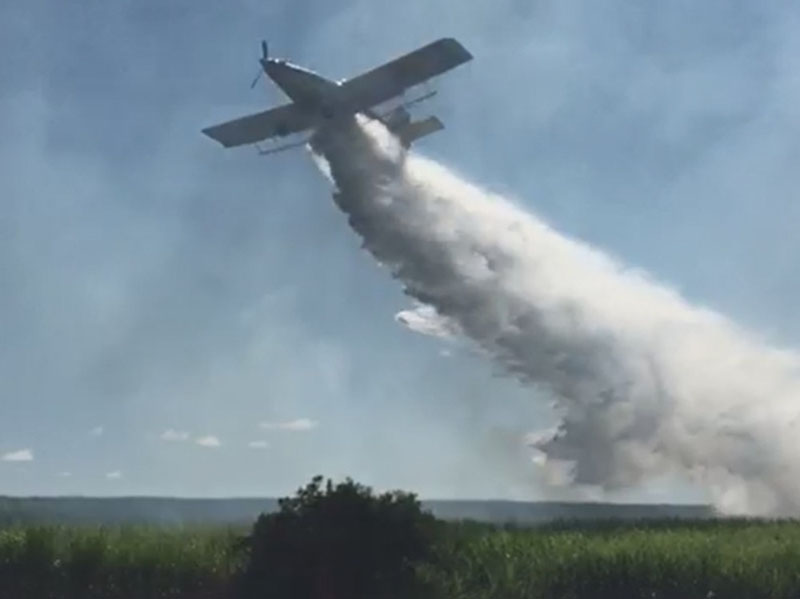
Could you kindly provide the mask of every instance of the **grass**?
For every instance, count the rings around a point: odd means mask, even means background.
[[[133,527],[36,527],[24,526],[0,530],[0,597],[41,599],[49,597],[81,598],[186,597],[225,597],[230,583],[242,562],[242,554],[236,550],[236,540],[242,533],[223,529],[196,529]]]
[[[424,573],[437,587],[437,596],[453,599],[524,598],[559,599],[618,599],[763,598],[786,599],[800,596],[800,524],[795,522],[718,521],[689,523],[666,521],[634,524],[606,523],[553,525],[536,530],[514,529],[490,529],[466,525],[452,527],[439,551],[440,563],[424,568]]]
[[[748,598],[781,599],[800,597],[800,522],[723,521],[701,522],[669,521],[638,523],[599,522],[558,523],[536,528],[497,527],[471,523],[445,524],[434,562],[421,567],[419,574],[431,583],[435,597],[450,599],[636,599]],[[145,597],[221,599],[234,596],[231,585],[246,556],[235,547],[244,530],[185,528],[119,527],[100,528],[16,527],[0,530],[0,597],[31,598],[122,598]]]

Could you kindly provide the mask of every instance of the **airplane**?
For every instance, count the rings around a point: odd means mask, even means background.
[[[269,57],[267,42],[262,40],[261,70],[251,86],[255,86],[260,76],[265,73],[288,97],[292,102],[257,113],[205,128],[202,132],[228,148],[310,131],[308,138],[299,142],[263,150],[256,145],[262,155],[286,150],[306,144],[319,130],[353,121],[357,112],[382,122],[397,136],[406,148],[414,141],[445,127],[435,115],[419,121],[412,121],[406,107],[434,96],[435,91],[402,104],[385,114],[379,114],[375,107],[402,96],[407,89],[423,83],[472,59],[472,55],[454,38],[443,38],[350,79],[335,81],[282,59]]]

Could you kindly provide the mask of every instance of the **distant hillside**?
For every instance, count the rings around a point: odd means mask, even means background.
[[[699,519],[713,518],[715,514],[710,505],[636,504],[558,502],[528,502],[489,500],[440,500],[422,502],[436,515],[445,519],[466,519],[497,523],[507,523],[514,522],[524,524],[540,523],[563,519],[629,519],[662,519],[666,518]]]
[[[261,513],[277,509],[277,498],[255,499],[192,499],[149,497],[91,498],[85,497],[28,498],[0,497],[0,525],[14,522],[37,523],[93,524],[249,524]],[[698,505],[624,504],[595,503],[486,501],[478,500],[434,500],[423,502],[436,516],[446,519],[468,519],[498,523],[514,522],[527,524],[542,523],[559,519],[643,519],[674,518],[693,519],[714,517],[710,506]]]

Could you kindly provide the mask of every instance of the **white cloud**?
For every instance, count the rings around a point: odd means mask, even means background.
[[[267,441],[261,440],[254,440],[256,441],[251,441],[248,443],[248,447],[252,449],[265,449],[269,447],[269,443]]]
[[[1,460],[7,462],[29,462],[34,460],[34,456],[32,450],[28,449],[22,449],[10,452],[9,452],[2,455]]]
[[[63,471],[58,474],[59,477],[64,478],[68,478],[72,476],[72,473],[68,471]]]
[[[262,422],[258,425],[265,430],[280,430],[296,432],[312,430],[318,426],[318,422],[307,418],[299,418],[294,420],[283,422]]]
[[[117,480],[122,478],[122,474],[121,472],[117,470],[118,471],[113,471],[106,473],[105,477],[110,480]]]
[[[103,435],[105,431],[103,426],[97,426],[92,429],[91,429],[89,433],[91,437],[92,436],[98,437]]]
[[[160,439],[169,442],[183,442],[188,440],[190,436],[189,432],[184,431],[180,431],[173,429],[167,429],[161,434]]]
[[[205,447],[214,448],[221,447],[221,442],[216,436],[210,435],[208,436],[202,437],[195,440],[195,444]]]

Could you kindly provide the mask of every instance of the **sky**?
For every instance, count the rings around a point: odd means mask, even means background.
[[[545,402],[466,347],[416,336],[392,318],[409,304],[398,285],[365,252],[330,198],[330,186],[302,150],[261,158],[252,148],[225,150],[199,132],[201,128],[284,101],[268,81],[247,89],[258,69],[259,41],[268,37],[271,51],[336,79],[348,77],[440,37],[457,37],[476,58],[437,81],[438,96],[413,112],[438,115],[447,127],[415,147],[485,188],[507,195],[567,234],[580,238],[673,287],[693,302],[717,309],[777,346],[800,346],[800,323],[794,314],[800,297],[798,171],[800,96],[800,7],[791,2],[566,0],[386,1],[136,1],[67,3],[11,0],[0,5],[0,377],[0,494],[147,494],[197,496],[271,495],[288,493],[315,474],[352,477],[379,488],[406,488],[426,497],[500,497],[537,500],[551,496],[538,479],[519,440],[554,421]],[[683,501],[701,498],[699,491],[672,479],[617,494],[616,500]]]

